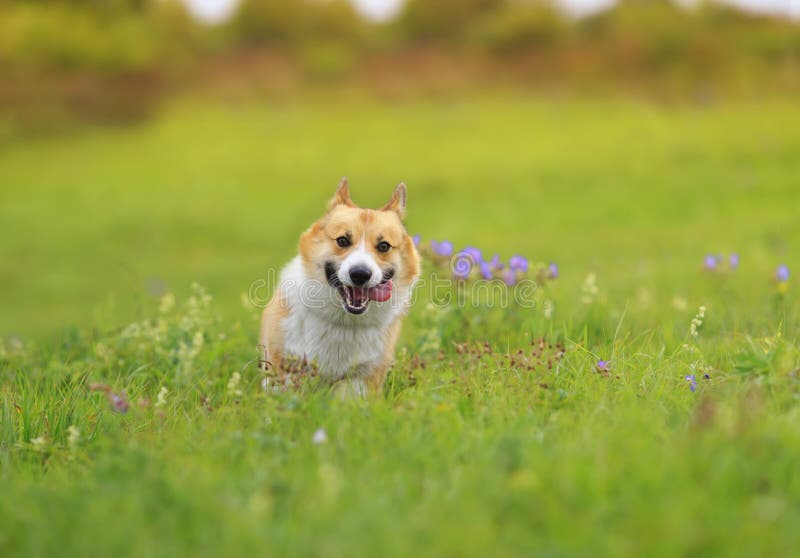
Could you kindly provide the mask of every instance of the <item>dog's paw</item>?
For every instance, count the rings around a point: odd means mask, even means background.
[[[367,386],[363,380],[357,379],[347,379],[337,382],[332,388],[332,392],[335,397],[341,400],[361,400],[366,399],[368,392]]]

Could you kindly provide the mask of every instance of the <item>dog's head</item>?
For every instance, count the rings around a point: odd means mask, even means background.
[[[371,304],[406,304],[410,290],[419,273],[419,257],[413,242],[403,224],[406,202],[406,186],[401,183],[395,189],[389,202],[378,210],[359,208],[350,198],[347,180],[343,179],[328,205],[327,213],[306,231],[300,238],[300,253],[307,275],[323,283],[335,292],[334,297],[346,312],[354,315],[363,314]]]

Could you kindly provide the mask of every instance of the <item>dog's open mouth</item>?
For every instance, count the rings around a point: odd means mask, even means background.
[[[379,284],[370,288],[343,285],[341,281],[338,279],[336,266],[331,262],[326,262],[325,267],[325,273],[329,284],[338,291],[342,299],[345,310],[352,314],[361,314],[365,312],[370,301],[384,302],[390,299],[393,287],[392,279],[394,275],[394,270],[390,269],[384,272],[383,281]]]
[[[386,302],[391,296],[393,285],[390,279],[374,287],[369,288],[353,287],[342,285],[337,288],[342,298],[344,307],[350,314],[360,314],[366,311],[368,305],[371,300],[379,302]]]

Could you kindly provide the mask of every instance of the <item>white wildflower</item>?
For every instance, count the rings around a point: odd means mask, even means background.
[[[234,372],[228,382],[227,387],[227,391],[231,394],[237,396],[242,396],[242,391],[239,387],[241,380],[241,374],[238,372]]]
[[[197,356],[202,348],[204,343],[204,335],[202,331],[196,331],[192,340],[191,345],[181,342],[179,345],[177,353],[178,361],[179,373],[186,373],[190,370],[194,360]]]
[[[700,306],[696,315],[692,320],[690,326],[690,335],[695,338],[697,338],[699,334],[699,329],[702,325],[704,321],[706,309],[706,306]]]
[[[154,407],[159,408],[165,406],[167,402],[167,397],[169,392],[166,386],[162,386],[159,391],[157,395],[157,399]]]
[[[596,281],[596,273],[590,273],[583,282],[581,289],[582,293],[581,302],[585,304],[591,304],[594,300],[599,290]]]
[[[74,425],[70,425],[67,429],[67,442],[69,447],[73,448],[79,443],[80,439],[80,432],[78,428]]]
[[[139,323],[135,322],[130,324],[122,331],[121,336],[124,339],[138,339],[141,335],[141,327]]]
[[[420,347],[419,353],[438,352],[441,347],[441,324],[446,313],[444,307],[429,302],[426,306],[423,315],[423,319],[427,326],[421,328],[421,335],[423,340]]]
[[[40,436],[30,440],[31,445],[34,449],[39,450],[43,449],[47,442],[46,437],[44,436]]]
[[[194,295],[190,299],[193,305],[202,308],[207,308],[211,305],[212,297],[202,286],[197,283],[193,283],[191,286],[191,290],[193,291]]]
[[[179,327],[187,333],[197,329],[201,329],[210,322],[209,311],[212,299],[211,295],[206,292],[202,287],[195,283],[191,287],[194,294],[188,298],[184,307],[184,312],[179,321]]]
[[[324,428],[318,428],[314,433],[312,437],[312,442],[316,445],[320,445],[326,443],[328,440],[327,434]]]

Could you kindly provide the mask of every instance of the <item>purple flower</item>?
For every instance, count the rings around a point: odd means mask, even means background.
[[[479,265],[480,273],[483,279],[491,279],[493,276],[493,271],[489,263],[485,262],[481,262]]]
[[[471,257],[466,255],[462,252],[458,252],[450,261],[452,271],[454,279],[464,280],[468,278],[471,273],[474,266],[474,262]]]
[[[505,267],[504,265],[500,259],[499,255],[495,254],[492,258],[490,262],[488,262],[490,269],[495,270],[501,270]]]
[[[125,413],[128,411],[129,405],[125,397],[124,391],[122,394],[117,394],[110,391],[108,398],[114,411],[120,413]]]
[[[558,278],[559,274],[559,268],[557,264],[551,262],[548,267],[548,276],[553,279]]]
[[[710,376],[707,372],[706,374],[704,374],[703,378],[707,380],[711,379],[710,378]]]
[[[506,285],[511,286],[515,285],[517,282],[517,276],[515,272],[509,269],[503,273],[502,278]]]
[[[729,265],[732,270],[736,270],[738,268],[739,264],[739,255],[736,253],[732,253],[729,257]]]
[[[600,371],[609,371],[610,369],[610,361],[603,360],[599,360],[597,363],[597,369]]]
[[[453,255],[453,245],[450,241],[444,240],[440,242],[433,240],[431,242],[431,247],[433,251],[436,255],[443,256],[447,257]]]
[[[527,272],[529,265],[528,261],[525,257],[518,255],[514,255],[509,261],[509,268],[512,270],[522,272]]]
[[[466,280],[470,274],[470,270],[469,266],[460,266],[456,265],[453,270],[453,277],[458,280]]]
[[[482,261],[482,251],[475,247],[469,246],[461,250],[461,254],[468,256],[472,259],[473,263],[478,263]]]
[[[713,271],[717,269],[718,260],[717,256],[709,254],[705,256],[703,265],[705,270],[709,271]]]
[[[412,239],[414,246],[418,246],[420,242],[421,238],[422,237],[418,234],[416,234],[412,236]]]
[[[685,376],[685,380],[689,382],[690,386],[690,391],[695,392],[697,388],[697,385],[696,376],[693,374]]]
[[[784,264],[780,264],[776,270],[775,274],[775,278],[778,282],[783,283],[788,282],[790,275],[789,268]]]

